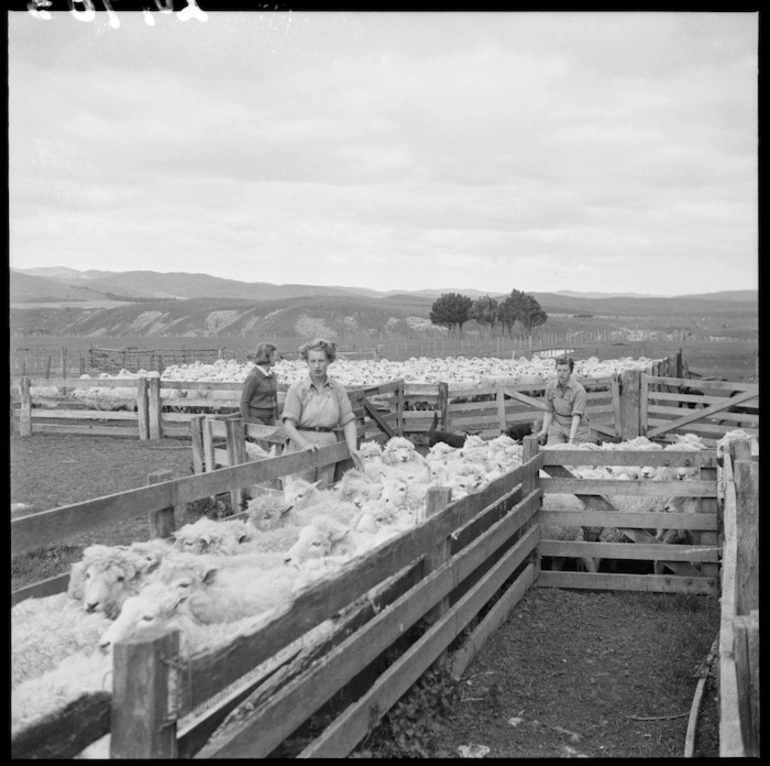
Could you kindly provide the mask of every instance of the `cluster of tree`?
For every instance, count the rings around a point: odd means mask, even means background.
[[[548,318],[538,302],[532,295],[513,289],[505,299],[500,301],[487,295],[474,300],[458,293],[444,293],[433,303],[430,313],[430,319],[433,324],[447,327],[451,335],[456,332],[462,337],[462,327],[468,320],[475,320],[482,334],[491,338],[499,334],[512,336],[517,322],[528,336],[535,327],[545,324]]]

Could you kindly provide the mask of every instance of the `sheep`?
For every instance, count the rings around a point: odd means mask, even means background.
[[[312,522],[300,530],[299,538],[296,543],[286,554],[285,563],[292,567],[300,567],[310,559],[330,557],[343,561],[359,554],[391,536],[391,531],[387,530],[373,535],[355,531],[332,518],[320,514],[313,518]]]
[[[252,495],[247,503],[246,509],[248,520],[259,530],[270,529],[280,525],[280,518],[286,511],[284,491],[267,489],[253,485],[252,490]]]
[[[162,542],[152,544],[142,544],[137,548],[121,546],[112,547],[98,544],[87,547],[81,560],[73,564],[71,568],[67,592],[70,597],[81,602],[84,609],[88,612],[104,612],[108,618],[114,619],[126,598],[139,590],[142,580],[158,563],[160,559],[158,554],[152,551],[153,544],[159,552]]]
[[[169,618],[174,617],[174,626],[187,633],[196,625],[233,622],[248,617],[267,617],[289,608],[294,596],[296,573],[290,569],[282,566],[263,570],[243,568],[227,569],[206,566],[195,572],[189,570],[169,582],[157,580],[148,584],[136,595],[126,600],[119,616],[100,637],[98,646],[105,648],[143,628],[160,621],[168,624]]]
[[[439,416],[438,411],[435,411],[431,425],[428,432],[428,445],[430,449],[439,443],[443,443],[455,448],[462,447],[466,439],[466,435],[445,430],[441,430],[437,429]]]
[[[318,513],[332,516],[345,523],[355,523],[361,510],[355,503],[340,498],[339,494],[332,489],[323,489],[319,487],[320,482],[309,482],[301,478],[288,476],[284,488],[284,497],[285,509],[281,518],[284,525],[304,526]]]
[[[331,492],[342,501],[354,503],[359,509],[366,501],[379,499],[382,491],[381,477],[375,478],[360,470],[353,468],[346,471],[338,482],[331,488]]]
[[[363,471],[369,478],[377,480],[379,477],[384,465],[383,456],[383,448],[378,442],[372,441],[365,441],[360,444],[359,449],[359,454],[362,464]]]
[[[13,689],[23,682],[51,670],[66,657],[78,651],[92,651],[97,645],[98,639],[111,623],[103,612],[86,612],[64,592],[50,596],[27,599],[11,608],[11,685]]]
[[[80,651],[65,658],[51,670],[41,675],[29,678],[11,690],[11,733],[12,737],[43,717],[54,714],[82,695],[111,689],[112,658],[110,654],[99,651],[88,652]]]
[[[203,516],[195,522],[183,526],[173,534],[173,547],[178,550],[183,550],[190,553],[216,553],[222,555],[227,555],[237,552],[241,544],[256,537],[258,530],[248,519],[226,520],[219,521]]]

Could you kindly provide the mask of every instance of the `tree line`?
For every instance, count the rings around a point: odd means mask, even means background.
[[[462,327],[468,320],[473,320],[477,323],[482,337],[513,336],[517,323],[525,334],[529,336],[534,328],[546,323],[548,316],[533,295],[514,289],[505,299],[500,301],[487,295],[475,299],[453,292],[443,294],[433,302],[430,313],[430,322],[435,325],[446,327],[451,337],[456,334],[462,337]]]

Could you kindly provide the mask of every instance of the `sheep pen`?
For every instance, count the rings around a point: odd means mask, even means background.
[[[552,677],[553,670],[561,661],[559,654],[564,651],[564,642],[570,642],[569,633],[569,616],[577,612],[584,613],[591,610],[594,601],[603,603],[605,608],[609,594],[601,594],[604,600],[598,598],[598,594],[584,593],[573,593],[559,599],[551,595],[557,591],[535,590],[527,595],[526,601],[522,602],[527,608],[521,614],[517,608],[512,619],[521,619],[529,612],[537,611],[536,603],[540,600],[548,606],[540,609],[537,626],[533,625],[532,630],[537,633],[539,643],[551,648],[542,660],[536,658],[535,665],[531,664],[532,656],[528,653],[526,658],[527,680],[538,679],[537,672],[542,672],[544,681],[536,680],[535,685],[552,690],[560,695],[565,695],[563,708],[558,719],[547,724],[543,715],[531,718],[526,715],[520,715],[521,707],[516,707],[521,699],[521,689],[516,692],[515,685],[506,684],[504,680],[499,683],[486,685],[484,675],[477,681],[474,677],[473,667],[469,672],[469,679],[472,683],[453,687],[456,692],[458,688],[462,693],[454,710],[448,710],[446,721],[451,721],[454,714],[483,705],[493,705],[490,711],[499,709],[503,713],[508,712],[511,718],[522,718],[522,729],[510,723],[510,732],[516,732],[516,749],[505,750],[504,747],[514,747],[514,743],[508,742],[501,732],[495,732],[491,724],[487,731],[468,733],[476,741],[492,745],[492,750],[495,754],[506,755],[541,755],[545,754],[562,755],[568,752],[563,747],[568,746],[581,753],[598,755],[605,754],[600,746],[609,747],[611,754],[629,755],[644,754],[655,755],[676,754],[678,748],[677,733],[681,728],[682,718],[673,718],[667,722],[662,719],[653,723],[637,721],[634,725],[638,730],[639,741],[629,742],[629,737],[619,729],[623,719],[620,710],[627,716],[625,721],[655,717],[655,711],[662,711],[669,713],[682,703],[687,683],[682,683],[676,691],[678,696],[666,706],[665,690],[651,688],[644,691],[650,696],[650,702],[644,702],[635,689],[630,702],[622,687],[606,694],[607,700],[614,694],[619,704],[615,708],[617,717],[603,726],[597,724],[598,728],[594,731],[590,722],[571,720],[570,716],[580,708],[577,695],[591,695],[594,689],[602,690],[602,686],[596,687],[596,683],[602,683],[603,679],[594,677],[593,685],[586,676],[585,681],[589,686],[578,688],[575,692],[575,698],[571,705],[569,703],[573,682],[580,674],[575,670],[574,663],[568,668],[570,683],[563,683],[564,679],[559,675]],[[714,613],[708,608],[703,608],[707,601],[704,597],[679,595],[672,600],[660,594],[622,594],[610,594],[620,604],[627,600],[633,604],[633,609],[623,611],[633,624],[627,628],[613,623],[611,636],[607,634],[604,640],[625,647],[624,656],[627,661],[633,653],[628,651],[628,644],[623,641],[622,636],[626,634],[629,638],[636,634],[643,618],[653,622],[670,638],[677,629],[682,633],[679,640],[680,648],[689,652],[686,660],[679,654],[675,662],[696,662],[699,658],[699,647],[692,647],[692,625],[696,623],[700,626],[700,633],[704,635],[712,631]],[[427,747],[446,751],[449,741],[457,741],[457,748],[464,743],[445,736],[441,744],[437,744],[438,739],[426,720],[422,720],[417,715],[417,725],[411,725],[410,730],[418,733],[412,735],[411,746],[415,748],[413,752],[419,752],[419,747]],[[537,731],[539,727],[531,722],[538,719],[543,725],[551,728],[540,728],[541,742],[546,742],[549,738],[542,739],[543,732],[548,732],[552,741],[548,746],[555,748],[544,753],[535,742],[534,735],[529,741],[525,733],[531,723],[533,732]],[[402,718],[392,714],[383,725],[398,734],[407,729],[408,713],[402,710]],[[646,742],[644,726],[656,725],[656,737],[659,730],[665,728],[667,732],[672,729],[671,733],[666,733],[657,744],[661,749],[655,750],[655,743]],[[386,749],[382,740],[378,741],[375,733],[370,738],[361,744],[361,751],[382,752]],[[662,654],[656,657],[647,656],[644,661],[657,663],[655,667],[665,667],[673,658]],[[414,689],[415,699],[431,699],[430,688]],[[394,741],[403,742],[404,754],[409,751],[410,739],[402,737]],[[661,608],[664,602],[668,604],[678,603],[680,614],[676,608]],[[93,498],[103,493],[100,488],[95,488],[90,494]],[[172,457],[173,453],[157,453],[164,459]],[[580,737],[581,746],[576,746],[573,735]],[[594,647],[587,647],[589,657],[594,655]],[[501,705],[501,696],[510,698],[509,702]],[[680,627],[675,627],[679,618],[684,622]],[[537,670],[537,662],[542,662],[542,671]],[[545,611],[549,611],[549,619],[544,622]],[[625,696],[625,706],[620,704],[623,693]],[[125,441],[120,444],[125,449],[130,447]],[[558,740],[563,740],[561,748],[556,746]],[[637,671],[640,675],[645,671],[641,666]],[[661,614],[665,614],[665,620],[661,623]],[[554,640],[557,636],[561,636],[561,642]],[[127,543],[132,542],[133,538],[122,542]],[[560,729],[566,730],[570,734],[564,734]],[[513,669],[516,663],[511,659]],[[548,631],[541,629],[547,625]],[[593,637],[593,641],[603,640]],[[601,657],[602,661],[606,661],[607,657]],[[604,693],[600,691],[600,696],[605,697]],[[110,470],[114,471],[116,466],[112,466]],[[604,710],[605,720],[608,713]],[[43,437],[50,442],[50,437]],[[547,704],[543,701],[536,704]],[[477,696],[477,700],[469,699]],[[580,607],[575,606],[580,601]],[[682,668],[677,671],[682,674]],[[614,653],[609,651],[610,657]]]

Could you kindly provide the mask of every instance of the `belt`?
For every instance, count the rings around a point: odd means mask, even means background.
[[[304,431],[309,431],[321,433],[334,433],[334,428],[314,427],[301,427],[297,430]]]

